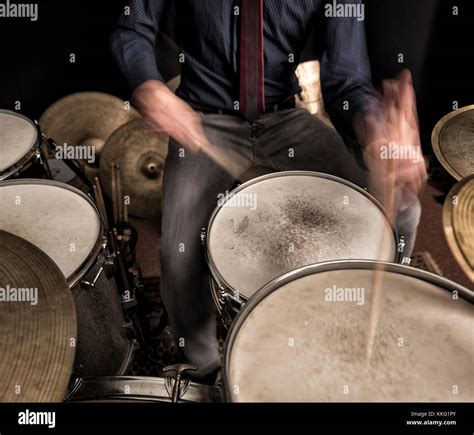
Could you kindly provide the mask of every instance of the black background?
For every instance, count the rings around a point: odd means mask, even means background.
[[[472,404],[466,403],[330,403],[285,403],[263,404],[239,403],[227,404],[183,403],[178,405],[170,403],[103,403],[99,404],[75,403],[66,404],[32,404],[0,405],[3,418],[0,422],[0,429],[4,435],[22,433],[83,434],[85,430],[95,428],[102,432],[107,424],[108,433],[119,434],[152,434],[165,425],[178,425],[217,424],[229,427],[242,424],[289,425],[293,426],[303,424],[323,429],[319,433],[334,433],[335,426],[344,429],[343,433],[355,433],[360,428],[365,428],[363,433],[432,434],[459,433],[472,433]],[[40,426],[18,426],[18,413],[26,410],[39,412],[56,411],[56,428],[50,429]],[[426,426],[408,427],[406,420],[420,420],[455,421],[457,425],[440,427]],[[412,416],[412,412],[432,413],[432,417],[419,418]],[[455,417],[438,417],[437,412],[456,412]],[[366,433],[369,428],[375,429]],[[392,428],[396,431],[385,431]],[[300,381],[295,377],[295,383]]]
[[[1,85],[0,108],[14,110],[16,101],[21,101],[21,112],[32,118],[38,118],[51,103],[68,94],[81,91],[100,91],[110,93],[126,99],[131,96],[125,82],[109,53],[109,37],[124,4],[124,0],[39,0],[39,20],[33,23],[28,19],[0,18],[0,81]],[[425,151],[431,151],[430,137],[433,127],[440,118],[452,110],[452,102],[457,100],[460,107],[474,103],[474,84],[472,67],[474,54],[472,33],[474,22],[473,2],[468,0],[366,0],[366,24],[368,44],[375,85],[383,78],[392,76],[405,66],[413,71],[418,98],[423,143]],[[174,57],[160,56],[160,67],[167,79],[178,71]],[[404,53],[406,63],[401,65],[397,62],[397,53]],[[460,9],[460,16],[452,16],[452,8],[456,4]],[[303,56],[311,59],[311,43]],[[69,57],[72,52],[76,55],[76,63],[70,64]]]

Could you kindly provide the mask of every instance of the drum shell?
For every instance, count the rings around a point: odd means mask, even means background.
[[[163,378],[141,377],[132,377],[121,376],[117,377],[110,377],[96,378],[85,380],[81,380],[74,385],[67,397],[66,401],[71,403],[84,402],[102,403],[107,402],[111,402],[115,403],[119,402],[136,403],[171,402],[170,394],[167,390],[166,385],[166,380]],[[219,388],[190,383],[188,388],[182,395],[178,403],[213,403],[221,401],[221,392]]]

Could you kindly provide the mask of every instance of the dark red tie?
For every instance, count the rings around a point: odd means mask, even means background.
[[[240,46],[240,110],[247,119],[252,121],[258,118],[265,111],[264,96],[264,47],[263,24],[263,4],[264,0],[241,0],[241,23]]]

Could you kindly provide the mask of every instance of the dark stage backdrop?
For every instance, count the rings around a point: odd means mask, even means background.
[[[119,0],[39,0],[39,19],[36,23],[25,19],[0,18],[0,84],[0,108],[13,109],[16,101],[21,101],[21,111],[29,117],[38,118],[49,105],[61,97],[74,92],[95,90],[110,93],[128,100],[130,91],[109,54],[108,40],[124,2]],[[452,110],[453,101],[458,101],[460,106],[474,103],[474,83],[471,66],[474,55],[472,44],[472,28],[474,24],[473,2],[468,0],[366,0],[366,22],[369,51],[372,63],[374,80],[377,84],[382,78],[391,76],[404,67],[412,68],[419,100],[420,117],[425,151],[430,151],[430,133],[435,123],[445,114]],[[170,78],[178,72],[177,65],[171,54],[161,57],[160,66],[166,77]],[[304,55],[307,59],[312,57],[312,47],[310,42]],[[452,6],[459,6],[459,16],[453,16]],[[167,33],[172,34],[172,20],[166,24]],[[403,54],[405,64],[398,63],[398,54]],[[70,63],[70,54],[75,54],[76,62]]]

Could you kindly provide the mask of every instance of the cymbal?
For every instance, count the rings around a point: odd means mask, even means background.
[[[154,131],[145,119],[138,119],[128,123],[117,130],[108,140],[103,148],[100,165],[100,179],[107,194],[112,198],[112,163],[119,164],[122,183],[122,191],[125,197],[129,198],[128,212],[136,217],[149,218],[158,217],[161,213],[161,201],[163,174],[166,156],[168,152],[168,136]]]
[[[116,97],[108,94],[97,92],[82,92],[66,96],[53,104],[40,117],[40,125],[43,132],[61,146],[65,144],[76,146],[88,145],[95,148],[98,157],[106,141],[115,130],[129,121],[140,117],[139,113],[127,103]]]
[[[460,266],[473,283],[474,281],[474,175],[464,179],[453,187],[447,197],[443,209],[443,225],[448,244],[455,258]]]
[[[435,127],[432,134],[432,145],[437,158],[446,170],[458,181],[474,173],[474,104],[451,112],[440,120]]]
[[[77,337],[76,314],[74,300],[62,273],[56,264],[43,252],[25,240],[9,233],[0,230],[0,328],[0,402],[61,402],[65,395],[72,371],[76,348],[71,346],[71,340]],[[17,289],[26,290],[37,289],[36,297],[34,290],[21,293]],[[16,294],[17,301],[13,300]]]

